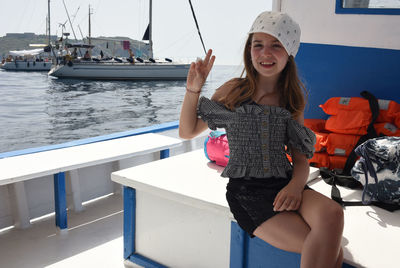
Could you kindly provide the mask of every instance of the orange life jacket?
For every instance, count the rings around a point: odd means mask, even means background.
[[[325,152],[316,152],[310,160],[309,158],[309,163],[311,166],[318,167],[329,167],[329,155]]]
[[[394,125],[390,123],[377,123],[373,125],[376,131],[378,136],[380,135],[389,136],[400,136],[400,129],[398,128]]]
[[[394,101],[390,100],[384,100],[378,99],[379,109],[379,115],[376,121],[376,123],[380,123],[385,122],[394,123],[395,120],[397,116],[400,112],[400,104]]]
[[[336,115],[331,115],[328,119],[325,126],[327,130],[337,133],[346,134],[359,135],[363,135],[367,134],[367,128],[370,123],[371,119],[371,115],[366,112],[360,111],[342,111]]]
[[[326,151],[326,141],[328,137],[329,133],[323,132],[314,132],[316,136],[316,142],[314,146],[315,148],[315,152],[321,152]]]
[[[326,139],[328,135],[328,132],[326,132],[325,127],[326,120],[322,119],[304,119],[304,125],[310,129],[315,133],[316,137],[316,142],[314,146],[315,148],[315,152],[318,152],[325,151],[325,147],[322,145],[326,143]]]
[[[316,152],[311,159],[308,160],[310,166],[317,167],[329,167],[329,155],[325,152]],[[292,159],[290,155],[288,154],[286,154],[287,157],[290,163],[291,162],[292,164]]]
[[[327,121],[325,127],[328,130],[333,132],[345,134],[364,135],[367,133],[367,128],[371,120],[372,115],[368,100],[360,97],[342,98],[338,97],[334,97],[327,100],[324,104],[320,105],[324,112],[331,116]],[[379,115],[375,123],[380,123],[385,122],[394,123],[400,110],[400,105],[394,101],[386,100],[378,100],[379,110]]]
[[[398,113],[396,113],[394,123],[399,129],[400,127],[400,112]]]
[[[343,169],[348,157],[361,137],[367,133],[367,129],[371,122],[372,118],[371,108],[367,98],[355,97],[348,98],[334,97],[329,99],[323,104],[320,105],[324,112],[330,116],[326,121],[319,119],[305,119],[303,124],[313,130],[317,138],[317,142],[315,146],[316,152],[313,158],[309,160],[310,164],[317,167],[328,167],[331,169]],[[394,101],[386,100],[378,100],[379,114],[374,124],[377,135],[394,136],[400,136],[400,105]]]
[[[343,111],[362,111],[366,112],[371,115],[371,113],[368,100],[360,97],[350,97],[352,98],[344,97],[335,97],[328,99],[323,105],[319,105],[327,115],[336,115]],[[394,101],[390,100],[386,100],[378,99],[379,111],[379,115],[376,122],[388,122],[393,123],[394,119],[396,118],[396,114],[400,112],[400,104]]]
[[[325,152],[326,153],[314,153],[314,157],[309,160],[310,165],[316,167],[320,168],[321,167],[326,167],[330,169],[343,170],[344,167],[347,160],[347,156],[343,156],[329,155]]]
[[[329,157],[329,169],[336,169],[343,170],[344,167],[347,160],[347,156],[343,156],[331,155]]]
[[[325,130],[325,126],[326,120],[322,119],[304,119],[304,125],[315,132],[320,132]]]
[[[342,134],[336,133],[329,133],[325,141],[327,141],[321,145],[325,147],[328,154],[331,155],[348,156],[351,152],[357,143],[361,136],[357,135]]]

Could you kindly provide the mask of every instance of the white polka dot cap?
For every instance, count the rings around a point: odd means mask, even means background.
[[[300,36],[301,32],[299,24],[294,21],[290,16],[285,13],[268,11],[265,11],[258,16],[254,22],[248,34],[259,32],[266,33],[271,35],[278,39],[282,44],[290,57],[292,54],[294,58],[297,53],[300,45]]]

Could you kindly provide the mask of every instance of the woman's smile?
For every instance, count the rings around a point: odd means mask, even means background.
[[[270,68],[276,64],[274,62],[270,62],[264,61],[259,63],[261,64],[260,65],[264,68]]]

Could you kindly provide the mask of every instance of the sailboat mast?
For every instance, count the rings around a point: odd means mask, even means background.
[[[91,43],[91,15],[90,4],[89,6],[89,14],[88,16],[89,20],[88,25],[89,29],[88,34],[88,43],[90,47]],[[91,57],[91,48],[89,48],[89,54]]]
[[[73,26],[68,12],[65,2],[65,0],[63,0],[63,4],[68,18],[68,20],[70,24],[71,29],[74,36],[75,40],[77,40],[76,34],[75,34]]]
[[[48,28],[48,45],[50,45],[50,0],[48,0],[48,14],[47,19],[48,21],[47,20]]]
[[[149,57],[152,58],[153,58],[153,49],[152,32],[152,0],[149,0],[149,47]]]

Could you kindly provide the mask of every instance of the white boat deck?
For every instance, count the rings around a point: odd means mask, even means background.
[[[84,205],[84,211],[79,213],[68,211],[69,223],[68,232],[64,234],[57,233],[57,229],[54,223],[54,215],[32,222],[31,228],[25,229],[13,229],[0,231],[0,267],[8,268],[39,267],[111,267],[116,268],[121,267],[139,267],[131,264],[124,265],[124,260],[122,255],[123,249],[123,239],[122,235],[123,229],[123,207],[121,195],[111,195]]]

